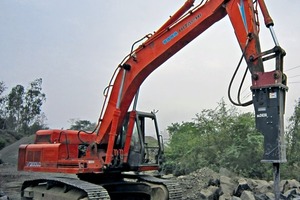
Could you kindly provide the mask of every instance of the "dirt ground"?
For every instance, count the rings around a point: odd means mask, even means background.
[[[20,199],[20,190],[22,183],[24,180],[32,178],[32,174],[27,172],[19,172],[18,173],[17,168],[15,165],[7,164],[1,164],[0,167],[0,191],[2,190],[9,198],[13,200],[17,200]]]
[[[18,149],[20,144],[32,143],[33,141],[34,136],[28,136],[30,137],[25,137],[18,141],[6,147],[0,151],[0,158],[4,163],[5,164],[0,164],[0,191],[2,191],[7,194],[10,198],[11,199],[20,199],[20,189],[21,185],[24,180],[29,178],[32,177],[32,174],[27,172],[18,172],[17,169],[17,163]]]
[[[34,137],[34,135],[26,137],[25,137],[18,141],[0,150],[0,160],[5,163],[1,164],[0,165],[0,194],[2,190],[8,197],[9,195],[10,200],[19,200],[20,198],[20,191],[22,183],[26,180],[28,180],[40,177],[47,176],[62,176],[62,174],[58,174],[46,173],[48,174],[40,173],[26,172],[18,171],[17,168],[18,151],[20,144],[28,144],[33,143]],[[2,200],[1,196],[0,196],[0,200]]]
[[[50,173],[45,173],[27,172],[19,171],[17,170],[17,166],[13,164],[9,164],[5,163],[6,164],[0,164],[0,191],[2,191],[8,196],[10,200],[20,200],[20,192],[22,184],[25,180],[28,180],[46,176],[48,177],[57,176],[61,177],[66,176],[76,176],[74,175],[69,175]],[[0,196],[0,200],[2,200],[1,198]]]

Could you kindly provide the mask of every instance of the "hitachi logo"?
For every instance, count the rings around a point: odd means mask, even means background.
[[[41,162],[28,162],[27,165],[27,167],[41,167]]]
[[[262,113],[255,116],[258,118],[264,118],[268,117],[267,113]]]

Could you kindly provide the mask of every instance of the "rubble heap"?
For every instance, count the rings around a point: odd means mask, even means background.
[[[188,175],[177,177],[177,179],[181,186],[183,190],[184,197],[182,198],[185,200],[193,200],[197,199],[202,200],[272,200],[275,198],[273,192],[273,181],[259,180],[239,177],[225,169],[221,169],[219,173],[217,173],[208,168],[204,168],[196,171]],[[291,179],[293,180],[282,180],[280,184],[281,192],[281,200],[300,200],[300,184],[297,180]]]

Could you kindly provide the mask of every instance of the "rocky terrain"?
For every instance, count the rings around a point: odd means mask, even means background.
[[[202,200],[274,200],[273,187],[273,181],[249,179],[237,176],[225,169],[222,169],[217,173],[207,168],[203,168],[196,171],[188,175],[177,177],[178,182],[180,183],[183,190],[184,195],[183,199],[188,200],[193,200],[197,199]],[[282,180],[280,185],[281,191],[281,200],[300,200],[300,183],[295,180]]]
[[[257,180],[240,177],[223,168],[219,172],[215,172],[207,168],[202,168],[188,175],[176,177],[170,175],[164,176],[167,178],[176,179],[181,185],[183,192],[183,199],[186,200],[241,200],[270,200],[274,199],[273,188],[273,181]],[[5,148],[0,151],[0,158],[3,163],[0,166],[0,200],[11,199],[20,199],[19,194],[21,185],[24,180],[33,178],[40,175],[39,173],[21,172],[17,172],[17,153],[19,145],[23,143],[30,143],[32,140],[32,136],[21,140]],[[280,186],[282,192],[281,197],[282,200],[300,200],[300,183],[296,180],[282,180]]]

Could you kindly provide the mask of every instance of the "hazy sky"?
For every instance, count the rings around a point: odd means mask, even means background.
[[[47,100],[43,106],[43,110],[48,118],[47,123],[51,128],[66,128],[70,126],[69,120],[73,118],[86,119],[95,122],[98,118],[103,101],[102,91],[107,85],[115,68],[129,52],[133,42],[157,29],[183,4],[185,0],[153,0],[149,1],[133,0],[117,0],[111,1],[93,0],[0,0],[0,81],[4,81],[9,89],[18,84],[26,85],[37,78],[43,78],[43,90],[46,94]],[[162,131],[173,122],[189,121],[204,108],[215,108],[222,98],[228,103],[227,90],[229,81],[241,55],[240,50],[227,16],[204,33],[160,67],[145,81],[141,88],[138,108],[145,111],[158,110],[159,123]],[[280,45],[286,50],[285,65],[286,73],[290,77],[289,91],[287,95],[287,117],[291,115],[295,102],[300,96],[300,63],[299,59],[300,45],[299,35],[300,31],[300,0],[294,0],[285,1],[279,0],[266,0],[271,15],[275,22],[275,29]],[[274,46],[269,33],[265,28],[261,19],[261,35],[262,49],[267,50]],[[242,95],[249,101],[250,76]],[[250,107],[241,111],[252,111],[254,107]]]

